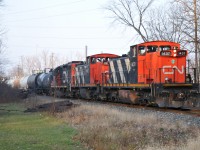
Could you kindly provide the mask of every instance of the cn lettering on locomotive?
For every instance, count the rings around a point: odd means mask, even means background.
[[[185,68],[184,70],[184,65],[183,67],[182,65],[180,70],[177,66],[163,66],[163,74],[175,74],[175,71],[173,70],[178,70],[176,71],[180,74],[184,74]],[[170,69],[172,71],[166,71],[166,69]]]

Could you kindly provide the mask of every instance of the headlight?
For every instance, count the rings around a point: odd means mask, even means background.
[[[177,95],[178,100],[179,99],[181,99],[185,98],[185,94],[183,92],[179,92]]]

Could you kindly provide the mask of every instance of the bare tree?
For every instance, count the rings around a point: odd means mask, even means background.
[[[32,74],[32,71],[35,70],[41,70],[42,69],[41,64],[41,62],[37,56],[28,56],[30,57],[25,57],[25,67],[27,74]]]
[[[54,68],[60,65],[66,64],[68,61],[68,57],[64,55],[61,55],[61,56],[57,54],[54,54],[53,65],[54,63]]]
[[[43,62],[43,68],[48,68],[49,66],[49,60],[48,62],[49,58],[49,51],[47,50],[43,50],[41,54],[42,64]]]
[[[13,67],[10,71],[10,75],[11,77],[16,76],[20,76],[20,77],[24,75],[29,75],[33,73],[33,71],[42,71],[46,68],[54,68],[60,65],[65,64],[68,62],[68,57],[64,55],[59,55],[55,53],[50,53],[49,51],[45,51],[45,50],[41,52],[41,57],[35,55],[27,56],[21,56],[20,59],[19,63],[17,66],[13,66]],[[77,50],[76,55],[76,60],[81,60],[84,58]]]
[[[133,28],[136,31],[143,41],[148,41],[149,39],[149,35],[146,27],[145,20],[145,16],[148,10],[154,1],[155,0],[115,0],[117,1],[113,1],[106,7],[104,8],[107,10],[111,13],[111,17],[112,17],[114,22],[117,22],[129,27]]]
[[[0,38],[0,78],[4,77],[5,75],[5,69],[7,62],[8,64],[8,59],[6,57],[5,50],[4,50],[1,42],[2,42]]]
[[[196,67],[199,71],[199,65],[197,65],[200,64],[200,56],[199,59],[199,63],[198,62],[198,50],[200,42],[199,36],[198,36],[200,32],[200,21],[199,17],[200,13],[200,1],[194,0],[174,0],[175,2],[175,3],[179,4],[182,9],[181,16],[184,21],[183,26],[185,26],[185,30],[182,32],[186,35],[186,39],[187,41],[191,46],[192,51],[190,51],[195,53],[195,60],[194,58],[195,65],[195,69]],[[198,81],[198,79],[199,77],[194,78]]]
[[[8,59],[6,58],[5,51],[3,46],[2,35],[3,35],[5,31],[1,29],[0,32],[0,83],[5,77],[5,69],[7,62],[8,64]],[[0,7],[4,6],[3,5],[3,0],[0,0]]]
[[[23,69],[22,69],[20,65],[19,65],[12,67],[12,68],[9,72],[9,76],[12,77],[23,77],[24,75]]]
[[[76,51],[76,56],[75,54],[76,58],[74,59],[79,60],[84,60],[85,58],[85,56],[78,51]]]
[[[0,76],[4,75],[3,74],[3,56],[1,46],[0,47]]]
[[[149,39],[152,40],[165,40],[177,42],[182,44],[185,45],[186,41],[186,36],[184,33],[185,29],[184,22],[185,21],[181,16],[180,18],[181,14],[182,11],[180,6],[173,4],[173,5],[168,6],[166,11],[163,11],[163,8],[157,9],[152,10],[150,14],[149,15],[149,21],[147,22],[148,26],[147,29],[149,33]]]

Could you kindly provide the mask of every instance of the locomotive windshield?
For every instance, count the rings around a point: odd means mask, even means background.
[[[147,50],[148,54],[150,52],[156,52],[158,50],[158,46],[147,46]]]
[[[108,57],[104,58],[98,57],[100,58],[93,57],[95,58],[91,58],[91,63],[94,64],[99,62],[103,62],[104,63],[109,61],[109,58]]]
[[[160,50],[163,51],[172,49],[171,48],[171,46],[160,46]]]
[[[146,49],[145,51],[145,46],[139,46],[139,54],[141,55],[145,55]]]

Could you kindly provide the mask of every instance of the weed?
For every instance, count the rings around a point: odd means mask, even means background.
[[[72,108],[66,112],[58,114],[58,116],[64,118],[68,123],[77,128],[80,132],[75,138],[80,141],[84,143],[90,147],[98,150],[105,149],[103,150],[118,149],[134,149],[148,149],[152,148],[157,149],[166,148],[170,149],[176,147],[191,146],[186,144],[188,143],[186,142],[198,140],[200,136],[198,135],[199,129],[196,127],[188,127],[181,123],[183,122],[177,122],[171,123],[167,121],[162,119],[162,120],[152,113],[145,114],[130,112],[126,112],[104,106],[97,106],[83,105],[81,106]]]

